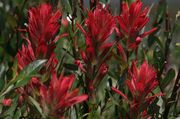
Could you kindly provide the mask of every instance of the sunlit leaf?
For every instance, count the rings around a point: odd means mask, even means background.
[[[17,87],[21,87],[27,84],[33,75],[35,75],[42,67],[46,61],[47,60],[37,60],[31,63],[24,69],[23,69],[15,80],[16,81],[17,81],[15,84],[16,89]]]
[[[45,117],[39,104],[35,99],[30,96],[29,97],[29,101],[30,100],[32,104],[33,102],[33,104],[42,116],[44,118]]]

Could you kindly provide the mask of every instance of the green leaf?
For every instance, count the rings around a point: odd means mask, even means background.
[[[78,66],[74,64],[70,64],[64,63],[63,66],[67,69],[77,71],[78,70]]]
[[[162,49],[158,46],[157,46],[154,51],[153,54],[154,62],[154,66],[155,64],[156,69],[160,70],[162,67],[164,63],[164,54]]]
[[[72,11],[72,7],[69,1],[70,0],[64,0],[66,1],[62,0],[60,2],[62,6],[61,6],[63,10],[69,13],[73,12]]]
[[[171,68],[168,72],[166,76],[161,82],[161,87],[164,88],[174,79],[175,75],[175,70]]]
[[[171,52],[172,50],[172,55],[171,60],[172,58],[173,64],[174,64],[178,66],[180,66],[180,60],[179,62],[180,56],[180,42],[179,42],[174,45],[172,47]]]
[[[15,88],[24,86],[25,85],[28,83],[32,76],[36,74],[42,67],[46,61],[47,60],[37,60],[33,62],[28,65],[25,69],[21,71],[17,78],[14,80],[17,81],[15,85]]]
[[[0,104],[0,116],[2,112],[3,106],[4,105]],[[4,96],[0,96],[0,101],[1,103],[4,98]],[[1,119],[1,116],[0,117]]]
[[[148,47],[150,47],[155,43],[156,43],[161,47],[159,48],[163,49],[163,45],[161,41],[157,36],[151,35],[148,37]]]
[[[100,114],[99,110],[95,109],[91,109],[93,110],[89,113],[88,118],[89,119],[100,119]]]
[[[124,83],[126,79],[126,73],[128,72],[124,71],[122,74],[122,75],[119,76],[118,83],[120,86],[124,85]]]
[[[7,23],[13,28],[17,27],[17,21],[14,16],[10,15],[12,14],[7,14]]]
[[[42,116],[44,119],[45,117],[45,115],[44,115],[40,106],[38,102],[30,96],[29,95],[29,99],[31,102],[36,108]]]
[[[3,96],[9,92],[14,88],[14,87],[13,83],[12,85],[9,85],[4,92],[3,90],[2,93],[0,96],[0,97]]]
[[[7,69],[6,65],[2,64],[0,64],[0,92],[2,90],[5,84],[5,74],[7,70]]]
[[[155,116],[157,118],[160,112],[160,107],[161,106],[157,105],[158,101],[158,98],[157,98],[151,103],[153,104],[149,105],[148,114],[154,117]]]
[[[13,119],[20,119],[21,115],[21,110],[20,109],[16,109],[18,110],[16,111],[14,116]]]
[[[156,17],[156,23],[159,24],[163,21],[163,17],[165,16],[167,4],[166,1],[160,1],[160,3],[159,3],[157,12]]]

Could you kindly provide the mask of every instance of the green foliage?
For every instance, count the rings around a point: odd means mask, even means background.
[[[167,73],[164,79],[162,80],[161,81],[161,87],[164,89],[175,77],[175,70],[174,69],[170,69]]]

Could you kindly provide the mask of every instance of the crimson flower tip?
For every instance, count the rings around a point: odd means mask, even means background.
[[[155,28],[154,28],[141,34],[140,33],[141,31],[144,27],[149,21],[148,13],[149,9],[147,7],[143,9],[143,5],[141,1],[140,0],[136,0],[136,1],[131,3],[129,7],[127,2],[123,2],[122,7],[122,11],[119,17],[118,15],[116,18],[120,26],[120,30],[123,35],[127,38],[127,45],[129,49],[136,49],[141,41],[136,42],[138,37],[143,38],[148,35],[152,33],[157,29]]]
[[[86,94],[78,95],[79,91],[78,88],[71,90],[71,88],[75,79],[75,75],[71,74],[73,75],[66,76],[60,75],[59,79],[56,72],[53,72],[52,75],[51,81],[49,85],[49,87],[47,87],[44,85],[41,86],[40,89],[41,103],[44,109],[45,112],[46,110],[46,106],[48,106],[52,108],[50,113],[55,113],[57,115],[62,115],[62,113],[64,113],[65,108],[67,108],[74,105],[75,104],[82,102],[86,100],[87,100],[88,96]]]
[[[5,99],[3,99],[2,104],[5,106],[11,106],[12,100],[9,98]]]
[[[129,101],[127,96],[123,93],[117,89],[113,87],[111,87],[112,91],[113,91],[121,96],[127,101]]]

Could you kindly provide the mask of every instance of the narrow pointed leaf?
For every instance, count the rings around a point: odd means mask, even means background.
[[[161,81],[161,87],[165,88],[174,78],[175,76],[175,70],[174,69],[170,69],[167,74],[165,78]]]
[[[37,60],[33,62],[28,65],[25,69],[21,71],[19,75],[15,80],[16,81],[17,81],[15,85],[16,88],[19,87],[26,85],[28,83],[32,76],[36,74],[42,67],[46,61],[47,60]]]
[[[42,116],[44,118],[45,118],[44,113],[43,115],[42,110],[38,102],[30,96],[29,95],[29,99],[33,104]]]

